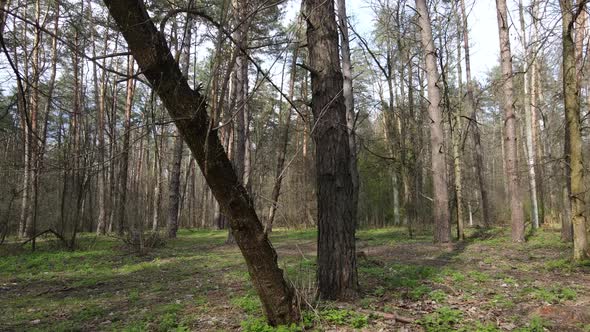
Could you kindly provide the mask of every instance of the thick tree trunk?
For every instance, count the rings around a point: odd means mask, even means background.
[[[333,0],[304,0],[304,10],[307,20],[307,42],[309,54],[309,64],[312,69],[311,75],[312,97],[312,110],[314,118],[312,133],[316,148],[317,195],[318,205],[318,284],[320,298],[327,299],[342,299],[356,296],[358,288],[358,279],[356,263],[355,238],[355,225],[353,202],[353,183],[350,171],[350,151],[346,117],[346,108],[342,94],[343,78],[340,66],[338,46],[338,35]]]
[[[449,217],[447,182],[443,126],[442,111],[440,106],[441,100],[440,90],[438,84],[439,75],[436,60],[436,52],[432,35],[432,29],[427,5],[425,0],[416,0],[416,7],[419,17],[419,24],[421,31],[421,37],[422,45],[425,51],[425,56],[428,90],[428,100],[429,102],[428,111],[430,122],[431,159],[433,183],[433,199],[434,239],[435,243],[447,243],[451,241],[451,231]]]
[[[509,31],[509,22],[507,14],[506,0],[496,0],[498,25],[499,31],[499,39],[501,55],[502,89],[504,96],[502,102],[502,107],[504,115],[505,155],[509,198],[511,211],[512,237],[512,242],[524,242],[524,218],[521,198],[519,194],[519,184],[517,154],[516,115],[514,110],[512,73],[512,58],[510,46]]]
[[[580,110],[580,86],[576,70],[576,65],[573,22],[572,3],[568,0],[559,0],[562,13],[562,17],[563,77],[563,88],[565,109],[566,129],[565,145],[566,163],[569,167],[568,177],[569,181],[569,198],[571,210],[571,220],[574,244],[573,254],[574,260],[581,261],[589,256],[586,225],[585,206],[584,170],[583,159]]]
[[[222,146],[216,130],[208,131],[209,121],[203,96],[197,91],[191,90],[171,54],[163,35],[158,32],[141,1],[133,0],[105,0],[110,13],[114,18],[144,74],[161,98],[198,163],[204,176],[225,213],[229,216],[235,238],[247,264],[254,286],[260,297],[269,323],[273,325],[293,323],[298,319],[298,311],[295,305],[293,290],[284,279],[282,270],[278,266],[276,253],[266,235],[253,207],[249,195],[240,183]]]

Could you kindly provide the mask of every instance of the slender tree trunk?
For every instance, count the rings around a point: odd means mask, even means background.
[[[529,180],[529,188],[530,192],[532,224],[535,229],[539,227],[539,212],[537,194],[537,189],[535,169],[535,162],[536,158],[535,153],[535,147],[533,144],[533,133],[532,129],[533,125],[531,113],[531,99],[529,91],[529,75],[528,68],[532,68],[533,64],[530,63],[532,56],[529,51],[529,45],[527,44],[524,14],[524,7],[521,0],[519,0],[519,13],[521,29],[521,39],[524,51],[526,61],[523,65],[523,103],[525,115],[525,123],[524,125],[526,141],[526,149],[527,165]]]
[[[565,108],[566,128],[566,165],[569,165],[569,185],[570,189],[569,198],[571,210],[571,222],[573,229],[574,248],[573,253],[574,260],[580,261],[588,257],[589,253],[586,225],[585,204],[584,172],[580,112],[580,86],[576,69],[576,60],[574,38],[574,23],[572,3],[568,0],[559,0],[562,13],[563,81],[563,88]]]
[[[459,240],[464,240],[464,230],[463,207],[462,169],[461,164],[461,136],[462,124],[461,122],[463,107],[461,103],[453,112],[453,120],[451,124],[451,133],[453,148],[454,174],[454,181],[457,210],[457,236]],[[462,96],[463,92],[462,69],[461,63],[458,63],[457,68],[458,72],[457,73],[459,84],[459,91]],[[461,50],[460,32],[458,32],[457,43],[457,52],[458,59],[462,59]],[[460,20],[456,8],[455,13],[457,21],[457,25],[460,26]]]
[[[282,182],[284,175],[284,165],[289,139],[289,134],[292,111],[291,106],[286,113],[280,140],[280,148],[278,153],[275,174],[275,179],[271,199],[271,205],[269,209],[269,213],[265,231],[267,233],[271,232],[276,211],[278,207],[278,201]],[[296,76],[296,66],[299,49],[299,42],[295,42],[293,46],[294,47],[291,64],[291,72],[289,86],[288,97],[293,101]],[[279,107],[282,111],[282,100],[281,98]]]
[[[249,194],[240,183],[224,150],[216,131],[208,131],[209,121],[203,96],[197,91],[191,89],[172,56],[163,35],[158,32],[142,3],[136,0],[105,0],[110,13],[121,30],[142,71],[163,101],[198,163],[204,176],[225,213],[229,216],[236,241],[245,259],[254,286],[260,297],[268,322],[273,325],[287,324],[297,321],[299,315],[294,300],[293,290],[284,279],[282,270],[277,266],[277,256],[267,237],[252,205]]]
[[[163,181],[162,164],[162,158],[163,154],[162,152],[163,146],[161,137],[158,143],[157,131],[155,127],[156,126],[152,126],[152,130],[154,138],[154,146],[155,150],[154,155],[154,181],[155,179],[153,202],[152,227],[152,231],[158,231],[161,205],[161,190]]]
[[[479,125],[477,121],[477,107],[476,109],[471,72],[470,52],[469,41],[469,33],[467,16],[465,6],[465,1],[461,0],[460,3],[461,6],[463,45],[465,53],[465,67],[467,84],[464,105],[467,113],[471,115],[471,123],[474,127],[472,133],[474,143],[475,161],[475,167],[481,200],[482,212],[482,222],[485,228],[491,225],[491,218],[490,205],[484,175],[483,150],[481,144],[481,138]]]
[[[121,154],[120,183],[117,222],[118,220],[117,231],[119,235],[122,235],[129,230],[128,222],[126,216],[127,195],[129,172],[129,160],[131,128],[131,114],[133,103],[135,81],[132,77],[134,72],[134,61],[132,56],[128,56],[128,69],[127,74],[131,77],[127,79],[125,115],[124,123],[123,144]]]
[[[538,200],[539,204],[539,223],[543,223],[545,218],[545,209],[544,178],[544,173],[543,166],[541,162],[543,160],[541,150],[542,152],[541,144],[538,144],[539,135],[537,114],[539,111],[539,90],[541,86],[538,75],[539,69],[539,61],[536,60],[541,56],[539,54],[532,59],[531,70],[531,98],[530,111],[531,117],[530,122],[531,126],[532,146],[536,149],[534,154],[535,156],[534,163],[537,189],[539,198]],[[538,45],[539,41],[539,0],[533,0],[532,9],[533,30],[532,39],[532,45]]]
[[[524,218],[521,198],[519,194],[519,184],[517,154],[516,117],[513,100],[512,63],[509,34],[509,23],[507,12],[506,0],[496,0],[498,26],[499,30],[499,38],[501,55],[502,89],[504,96],[502,103],[502,107],[504,114],[505,155],[508,180],[508,189],[511,213],[512,237],[512,242],[524,242]]]
[[[98,77],[98,70],[96,62],[93,62],[93,73],[95,96],[95,100],[98,110],[97,122],[98,148],[98,160],[99,168],[97,176],[97,194],[98,212],[97,227],[96,231],[97,235],[105,235],[106,229],[108,214],[106,206],[107,197],[106,194],[106,178],[105,155],[105,102],[106,86],[108,78],[106,70],[102,72],[100,83]],[[96,33],[93,27],[91,31],[93,57],[96,57]],[[109,35],[108,28],[104,38],[104,45],[103,49],[106,50],[108,46]],[[102,61],[103,68],[106,64],[106,59]],[[89,13],[93,12],[89,9]]]
[[[167,233],[169,238],[176,238],[176,235],[178,227],[178,220],[180,213],[179,207],[180,205],[180,180],[182,159],[184,143],[183,139],[177,132],[174,141],[172,165],[172,169],[170,177],[169,188],[169,204],[167,222]],[[190,64],[190,50],[192,35],[193,24],[194,20],[192,15],[188,15],[185,24],[184,33],[182,37],[182,42],[180,50],[180,59],[181,71],[188,80],[188,72]]]
[[[427,5],[425,0],[416,0],[416,7],[419,17],[419,24],[421,31],[421,37],[422,45],[425,51],[427,80],[428,88],[428,102],[429,100],[428,112],[430,119],[431,163],[432,167],[434,204],[433,207],[433,217],[435,226],[434,235],[434,239],[435,243],[447,243],[451,241],[450,232],[451,234],[448,203],[447,180],[446,168],[442,112],[440,105],[441,101],[440,90],[438,86],[439,75],[436,60],[436,52],[432,34],[431,23],[428,10]]]
[[[359,190],[359,176],[357,164],[356,122],[356,117],[354,107],[351,54],[348,27],[348,19],[346,11],[346,0],[337,0],[337,11],[341,45],[340,50],[342,62],[343,88],[342,92],[346,109],[347,130],[349,138],[350,162],[350,170],[353,186],[352,200],[353,218],[357,223],[358,200]]]
[[[356,296],[358,288],[358,279],[356,263],[355,238],[355,225],[353,202],[353,183],[350,168],[350,149],[346,118],[346,107],[342,93],[343,85],[343,78],[340,66],[338,47],[338,36],[333,1],[315,0],[304,0],[304,10],[307,20],[307,42],[309,54],[309,64],[312,69],[311,76],[312,94],[312,110],[314,118],[312,133],[316,148],[317,195],[318,203],[318,281],[319,297],[326,299],[342,299]]]

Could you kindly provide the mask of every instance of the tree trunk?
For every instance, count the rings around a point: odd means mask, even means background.
[[[285,115],[284,127],[281,133],[280,146],[278,153],[275,174],[275,179],[271,199],[271,205],[269,209],[269,213],[267,222],[265,232],[269,233],[271,232],[276,211],[278,207],[278,201],[282,182],[284,175],[284,165],[289,139],[289,134],[292,111],[290,105],[289,108]],[[294,47],[291,64],[291,72],[289,86],[288,97],[293,101],[296,76],[296,65],[299,49],[299,42],[296,41],[293,46]],[[279,106],[281,110],[283,106],[281,98]]]
[[[97,71],[98,71],[96,62],[93,62],[93,73],[95,96],[95,100],[98,110],[97,122],[98,148],[98,160],[99,168],[97,176],[98,215],[96,232],[98,236],[106,234],[106,227],[108,215],[106,204],[107,198],[105,189],[106,185],[105,149],[105,103],[106,85],[108,80],[107,71],[103,71],[101,79],[99,84]],[[96,33],[93,27],[91,31],[93,57],[96,57]],[[104,45],[103,49],[106,50],[108,46],[109,34],[107,29],[104,39]],[[106,58],[102,62],[103,68],[106,64]]]
[[[519,13],[521,29],[521,39],[524,51],[526,61],[523,65],[523,105],[525,114],[525,118],[524,129],[525,127],[527,167],[529,179],[529,186],[531,205],[532,224],[535,229],[539,227],[539,214],[537,194],[537,189],[535,169],[535,147],[533,144],[533,125],[531,113],[531,99],[529,91],[529,75],[528,68],[532,68],[533,64],[528,61],[534,61],[532,54],[530,54],[526,38],[526,32],[524,14],[524,7],[521,0],[519,0]]]
[[[447,182],[443,126],[442,111],[440,106],[441,100],[440,90],[438,86],[439,75],[436,60],[436,52],[432,35],[432,31],[428,9],[425,0],[416,0],[416,7],[419,17],[419,24],[421,31],[421,41],[425,51],[429,106],[428,111],[430,122],[431,159],[433,183],[433,217],[435,226],[434,235],[434,243],[447,243],[451,241],[451,231],[449,217]]]
[[[565,145],[566,163],[569,167],[568,177],[569,181],[569,198],[571,210],[571,222],[573,229],[574,248],[573,253],[574,260],[581,261],[589,256],[586,225],[585,206],[584,172],[580,112],[580,86],[576,70],[575,46],[573,37],[574,31],[574,23],[572,3],[568,0],[559,0],[562,13],[562,19],[563,75],[563,88],[565,109],[566,129]]]
[[[502,91],[504,95],[502,102],[502,107],[504,115],[505,155],[508,180],[508,190],[510,203],[512,231],[512,242],[524,242],[524,218],[521,198],[519,194],[519,184],[517,154],[516,115],[514,110],[512,72],[512,59],[509,35],[509,22],[507,14],[506,0],[496,0],[498,25],[499,31],[499,39],[501,55],[502,87]]]
[[[346,7],[345,0],[337,0],[337,11],[340,34],[341,48],[340,48],[342,63],[343,87],[342,93],[344,98],[344,102],[346,109],[346,114],[347,130],[349,138],[350,163],[350,170],[353,187],[352,199],[353,217],[354,221],[357,222],[359,180],[359,176],[357,164],[356,121],[354,106],[351,57],[348,27],[348,18],[346,12]]]
[[[346,118],[346,108],[342,94],[343,78],[340,66],[338,47],[338,35],[333,1],[315,0],[304,0],[304,6],[308,24],[307,31],[307,42],[309,54],[309,64],[312,69],[311,75],[312,95],[312,110],[314,118],[312,133],[316,148],[317,195],[318,205],[318,281],[319,297],[326,299],[342,299],[356,296],[358,288],[358,279],[356,263],[355,238],[355,225],[353,202],[353,184],[350,168],[350,149]]]
[[[479,126],[477,119],[477,108],[475,102],[471,72],[470,52],[469,41],[469,33],[467,15],[465,7],[465,0],[461,0],[460,4],[461,6],[463,45],[465,53],[465,67],[467,84],[464,104],[467,114],[471,114],[471,123],[474,127],[472,133],[474,143],[475,161],[475,167],[481,200],[482,212],[482,222],[484,227],[489,227],[491,224],[491,218],[490,205],[484,175],[483,150],[481,144],[481,138]]]
[[[293,290],[284,279],[282,270],[278,266],[276,253],[267,237],[252,205],[250,197],[239,181],[226,154],[215,130],[208,131],[209,121],[203,96],[197,91],[191,89],[172,56],[163,35],[158,32],[141,1],[131,0],[105,0],[110,13],[114,18],[144,74],[162,100],[198,163],[213,193],[229,218],[236,241],[245,259],[253,284],[259,295],[268,321],[273,325],[293,323],[298,319],[298,311],[295,305]]]
[[[127,74],[131,77],[127,79],[125,115],[124,123],[123,144],[121,154],[120,179],[118,208],[117,221],[117,231],[119,235],[122,235],[129,230],[129,227],[126,216],[127,194],[129,171],[128,173],[131,127],[131,113],[133,104],[133,100],[135,81],[131,76],[133,76],[134,70],[134,61],[132,56],[128,56],[128,69]]]
[[[236,23],[240,25],[235,29],[234,38],[236,42],[235,51],[237,55],[233,81],[232,97],[235,108],[235,117],[233,122],[235,147],[233,157],[234,166],[238,177],[240,181],[248,191],[249,173],[250,168],[249,161],[249,157],[248,120],[249,116],[247,107],[248,101],[247,95],[248,89],[248,61],[247,56],[243,53],[247,50],[249,23],[248,0],[234,0],[235,11],[234,16]],[[226,243],[235,243],[230,224]]]
[[[176,234],[178,229],[178,224],[180,201],[180,180],[182,159],[184,142],[181,136],[176,132],[174,143],[173,151],[172,168],[169,185],[169,204],[167,222],[167,234],[169,238],[176,238]],[[181,71],[187,80],[190,63],[190,49],[192,36],[193,22],[193,15],[188,14],[185,22],[184,33],[182,37],[182,42],[180,50],[180,61]]]

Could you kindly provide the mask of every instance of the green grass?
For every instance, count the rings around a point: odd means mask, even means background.
[[[405,228],[390,228],[357,231],[359,250],[367,250],[367,256],[358,260],[359,274],[362,290],[360,298],[343,309],[330,303],[321,303],[315,312],[304,311],[302,322],[288,327],[272,328],[264,321],[260,301],[253,290],[247,269],[238,248],[224,244],[227,231],[181,230],[177,239],[168,241],[164,247],[153,249],[142,255],[132,254],[115,238],[81,234],[79,249],[75,251],[61,250],[53,241],[39,241],[37,252],[11,245],[0,246],[0,330],[62,331],[95,329],[107,331],[185,331],[189,330],[220,331],[240,329],[244,331],[295,331],[332,328],[372,330],[377,318],[367,315],[364,311],[399,313],[401,303],[423,309],[403,313],[418,320],[426,331],[498,331],[493,322],[479,322],[475,317],[483,317],[487,312],[497,310],[513,313],[515,318],[501,317],[523,331],[538,331],[551,323],[539,318],[524,320],[516,317],[528,314],[520,309],[538,307],[549,303],[567,305],[588,297],[588,287],[576,284],[576,273],[589,273],[590,267],[587,263],[575,264],[569,259],[570,246],[559,241],[559,233],[539,230],[524,244],[512,244],[506,231],[494,229],[478,237],[472,237],[452,251],[431,245],[431,236],[422,234],[409,239]],[[309,250],[315,243],[317,234],[315,229],[299,230],[276,229],[271,236],[272,244],[281,250],[279,265],[299,291],[308,291],[307,299],[317,305],[314,300],[316,262],[314,252]],[[463,310],[476,306],[477,315]],[[564,283],[555,285],[555,276]],[[554,278],[543,279],[545,272]]]

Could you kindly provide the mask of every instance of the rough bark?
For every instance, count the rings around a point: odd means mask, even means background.
[[[311,74],[313,126],[312,133],[316,148],[317,195],[318,209],[318,281],[319,297],[326,299],[342,299],[356,296],[358,288],[355,243],[355,224],[353,204],[353,183],[350,171],[350,151],[346,120],[346,108],[342,94],[343,78],[340,66],[338,44],[338,34],[333,1],[315,0],[304,0],[304,9],[307,25],[307,41]]]
[[[511,214],[511,233],[513,242],[524,242],[524,218],[521,198],[519,194],[519,185],[517,153],[516,116],[514,106],[512,60],[509,35],[509,23],[507,12],[506,0],[496,0],[498,26],[499,30],[499,40],[501,56],[502,88],[503,96],[501,108],[504,114],[504,130],[505,152],[504,157],[506,161],[507,180]]]
[[[155,27],[141,1],[133,0],[104,0],[110,13],[114,18],[144,74],[164,103],[168,111],[193,154],[205,178],[222,209],[229,217],[236,241],[244,257],[255,288],[259,295],[268,321],[272,325],[292,323],[298,319],[298,312],[294,302],[293,290],[285,281],[282,270],[278,268],[276,253],[267,237],[252,205],[252,201],[244,187],[240,183],[222,146],[216,130],[207,130],[209,123],[205,99],[199,92],[191,89],[171,54],[163,35]]]
[[[447,184],[447,177],[446,170],[442,110],[440,106],[441,100],[441,94],[438,85],[439,74],[436,62],[436,52],[432,35],[432,31],[428,9],[425,0],[416,0],[416,7],[419,17],[419,24],[421,31],[421,40],[425,53],[428,94],[428,112],[430,119],[431,165],[431,169],[433,180],[433,199],[434,243],[446,243],[451,241],[451,232],[449,216]]]
[[[573,253],[574,260],[579,261],[589,257],[586,224],[585,205],[584,170],[583,159],[580,110],[580,86],[576,69],[576,60],[574,38],[574,15],[571,1],[565,0],[559,0],[562,13],[562,67],[563,86],[566,126],[566,166],[569,166],[568,178],[569,182],[569,201],[571,209],[571,222],[573,230],[573,240],[574,244]]]

